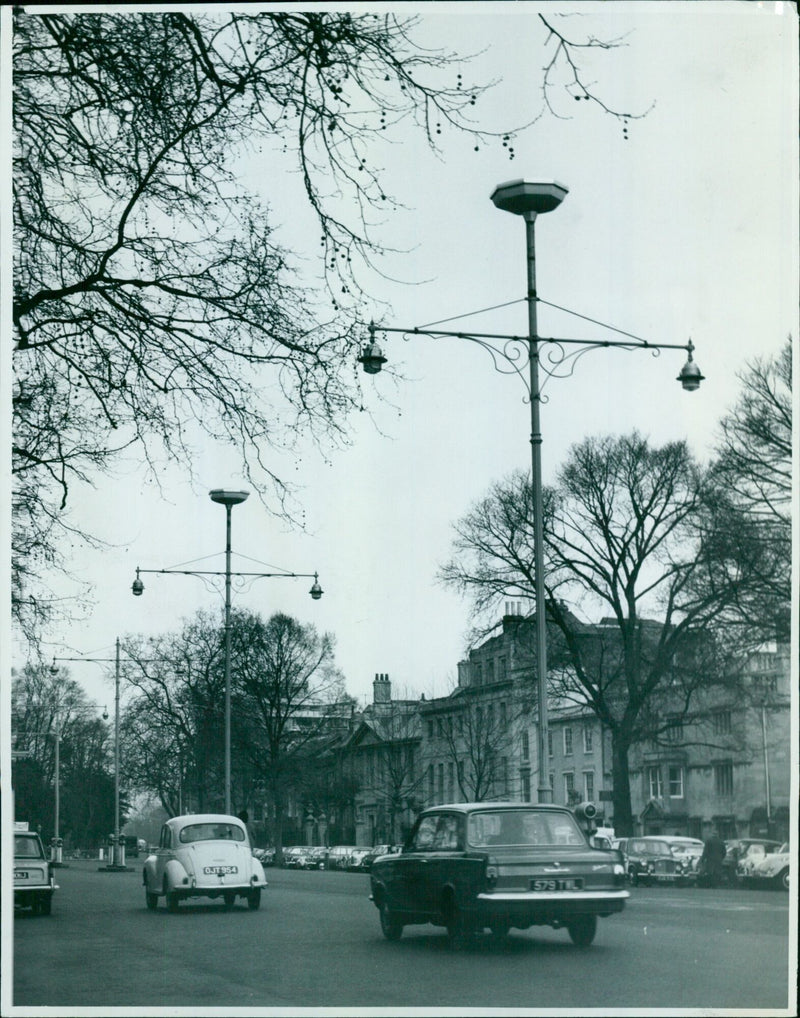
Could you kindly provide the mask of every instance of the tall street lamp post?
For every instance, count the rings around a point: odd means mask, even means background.
[[[226,506],[226,565],[224,574],[212,571],[171,569],[136,569],[136,576],[131,589],[134,596],[142,596],[144,585],[140,578],[140,573],[176,573],[181,575],[210,576],[225,576],[224,672],[225,676],[224,711],[224,793],[226,814],[231,815],[231,683],[230,679],[231,665],[230,628],[231,602],[231,576],[257,578],[290,577],[294,578],[313,577],[314,581],[308,593],[315,600],[319,600],[324,593],[318,581],[318,574],[238,572],[231,572],[231,519],[232,507],[245,501],[250,493],[245,491],[221,489],[214,489],[208,493],[213,502]]]
[[[618,347],[624,349],[686,349],[689,357],[677,377],[685,391],[697,390],[703,377],[693,358],[694,347],[690,339],[686,344],[653,343],[629,335],[628,341],[604,341],[542,337],[538,335],[537,306],[541,301],[536,286],[535,223],[538,215],[552,211],[558,207],[569,190],[556,181],[528,182],[520,179],[501,184],[492,192],[491,199],[496,208],[524,217],[526,233],[528,332],[527,337],[489,333],[443,331],[437,329],[380,327],[380,331],[439,337],[455,337],[476,343],[490,353],[496,369],[502,373],[516,373],[527,387],[531,419],[532,494],[534,537],[534,589],[536,612],[538,726],[537,737],[538,759],[538,802],[552,802],[552,794],[545,768],[548,752],[547,641],[544,581],[544,554],[540,408],[543,384],[539,382],[540,344],[550,344],[550,367],[541,365],[547,377],[559,377],[559,367],[569,366],[569,374],[580,356],[594,348]],[[371,322],[369,341],[358,358],[367,374],[377,374],[387,360],[375,338],[376,326]],[[526,364],[529,370],[527,380],[524,373]],[[575,346],[574,351],[567,353],[566,348]]]
[[[58,670],[56,661],[65,661],[99,663],[115,663],[115,712],[114,735],[114,825],[112,857],[107,868],[110,871],[123,871],[127,869],[125,862],[124,840],[121,835],[120,812],[120,640],[117,636],[115,643],[115,658],[54,657],[50,672],[55,675]],[[105,712],[104,719],[108,716]],[[56,828],[58,823],[56,818]]]

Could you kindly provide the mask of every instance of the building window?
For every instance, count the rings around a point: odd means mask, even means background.
[[[508,757],[502,757],[500,763],[500,768],[501,794],[505,795],[509,795],[509,778]]]
[[[716,712],[712,715],[713,735],[730,735],[732,730],[731,715],[730,710]]]
[[[428,767],[429,800],[432,805],[435,800],[435,788],[434,769],[434,765],[430,764]]]
[[[553,756],[553,733],[552,729],[548,728],[548,736],[547,740],[548,746],[548,756],[551,757]]]
[[[555,788],[555,772],[551,771],[549,774],[549,785],[552,792]]]
[[[595,795],[594,786],[594,771],[585,771],[583,775],[584,779],[584,799],[589,801],[593,800]]]
[[[564,778],[565,803],[570,804],[573,799],[575,791],[574,774],[573,772],[565,772],[563,776]]]
[[[507,723],[507,706],[505,700],[500,703],[500,721],[503,728],[505,730]]]
[[[475,660],[474,665],[474,681],[475,685],[483,685],[483,666],[481,662]]]
[[[464,760],[457,760],[457,772],[460,790],[463,789],[464,781]],[[463,794],[463,791],[460,793]]]
[[[440,803],[444,801],[444,764],[439,762],[438,769],[438,802]]]
[[[523,801],[527,802],[531,801],[531,791],[530,774],[526,771],[521,772],[522,795]]]
[[[522,758],[525,762],[529,760],[529,739],[528,734],[526,731],[522,733],[521,740],[521,744]]]
[[[440,716],[437,720],[437,735],[442,738],[443,735],[443,721]]]
[[[487,725],[490,732],[493,728],[494,724],[494,707],[493,703],[489,703],[487,710]]]
[[[573,749],[572,728],[569,726],[565,726],[563,730],[563,737],[564,755],[572,755]]]
[[[729,797],[733,795],[733,765],[730,763],[714,764],[714,775],[715,791],[718,796],[722,796]]]
[[[496,677],[498,681],[504,681],[506,678],[506,656],[501,656],[497,658],[496,667]]]
[[[669,798],[684,798],[684,771],[682,766],[670,766],[668,772]]]
[[[662,775],[659,767],[648,767],[646,772],[650,798],[659,799],[663,797]]]
[[[667,720],[665,735],[666,741],[673,743],[679,743],[683,741],[683,726],[682,719],[675,717]]]
[[[454,767],[452,762],[448,762],[447,767],[448,797],[448,802],[453,802],[455,798],[454,789]]]
[[[583,728],[583,745],[584,753],[588,754],[593,752],[593,730],[590,723],[586,723]]]
[[[428,728],[428,736],[433,739],[434,733],[434,722],[430,719],[427,724]]]

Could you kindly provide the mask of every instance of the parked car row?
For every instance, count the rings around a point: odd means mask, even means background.
[[[685,886],[706,882],[708,877],[702,864],[704,844],[701,840],[686,837],[660,835],[615,839],[611,844],[623,854],[626,876],[632,885],[642,884],[673,883]],[[746,838],[725,842],[726,854],[721,866],[720,884],[730,886],[762,886],[767,882],[788,890],[790,878],[789,857],[789,845],[766,839]]]
[[[343,870],[358,872],[365,872],[369,870],[374,859],[381,855],[402,851],[401,847],[385,844],[373,847],[340,845],[327,847],[321,846],[290,846],[282,850],[283,863],[284,868]],[[275,848],[253,849],[253,854],[265,866],[275,865]]]

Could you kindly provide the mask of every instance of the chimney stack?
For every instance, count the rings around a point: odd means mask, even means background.
[[[385,704],[391,702],[391,685],[388,674],[384,673],[376,673],[373,683],[373,700],[374,704]]]

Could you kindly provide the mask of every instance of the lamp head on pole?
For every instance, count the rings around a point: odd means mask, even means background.
[[[249,492],[239,490],[237,491],[221,489],[215,489],[209,492],[210,499],[217,503],[229,506],[240,504],[248,498]]]
[[[132,584],[131,588],[132,592],[135,596],[141,596],[144,589],[144,585],[140,578],[140,571],[138,566],[136,572],[136,577]]]
[[[56,660],[54,656],[51,666],[49,670],[52,675],[56,675],[59,670],[56,664]]]
[[[358,358],[358,360],[363,366],[364,371],[369,374],[374,374],[379,373],[383,365],[387,359],[383,354],[381,349],[375,340],[375,329],[374,322],[370,322],[369,328],[370,336],[369,341]]]
[[[314,575],[314,582],[312,586],[309,591],[310,596],[315,600],[319,600],[323,593],[323,591],[318,581],[318,575],[316,572]]]
[[[704,378],[698,366],[693,360],[693,355],[694,345],[690,339],[687,346],[688,354],[688,358],[676,379],[681,382],[682,388],[687,391],[696,391],[699,387]]]
[[[498,185],[490,197],[492,201],[498,209],[519,215],[548,213],[557,208],[568,193],[567,187],[555,181],[531,182],[518,179]]]

